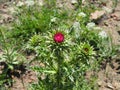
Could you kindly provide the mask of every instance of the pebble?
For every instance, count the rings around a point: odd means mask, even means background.
[[[114,90],[114,88],[112,84],[111,83],[107,83],[107,87],[113,90]]]
[[[97,82],[98,86],[102,86],[103,82],[101,81],[99,81]]]
[[[73,4],[73,5],[78,3],[77,0],[71,0],[71,4]]]

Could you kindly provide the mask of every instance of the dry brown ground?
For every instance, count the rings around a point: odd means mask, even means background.
[[[104,64],[105,65],[104,68],[101,69],[98,73],[98,80],[99,90],[120,90],[120,52],[119,50],[118,53],[117,58],[115,58],[109,61]],[[104,20],[103,19],[101,23],[99,23],[99,26],[103,28],[104,30],[108,32],[108,33],[112,38],[112,43],[115,45],[120,45],[120,0],[119,0],[117,4],[117,6],[114,11],[114,12],[111,13],[107,15],[108,18]],[[118,49],[120,50],[120,48]]]

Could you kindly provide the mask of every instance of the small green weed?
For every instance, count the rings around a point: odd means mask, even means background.
[[[2,48],[2,54],[0,58],[0,64],[4,66],[4,67],[0,76],[0,81],[1,79],[0,84],[0,86],[4,86],[6,83],[8,86],[12,86],[12,73],[14,73],[15,69],[19,68],[22,64],[23,66],[24,60],[25,62],[25,57],[17,52],[12,46],[9,42],[8,44],[9,41],[7,41],[5,36],[2,31],[5,29],[1,28],[0,29],[0,33],[1,39],[0,40]]]

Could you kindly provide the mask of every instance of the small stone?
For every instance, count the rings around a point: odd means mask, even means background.
[[[97,82],[98,86],[102,86],[103,82],[101,81],[99,81]]]
[[[2,74],[2,71],[0,71],[0,74]]]
[[[114,88],[112,84],[111,83],[107,83],[107,87],[114,90]]]
[[[100,11],[96,10],[95,12],[91,13],[90,19],[92,20],[96,20],[102,17],[105,13],[105,11],[103,10]]]
[[[71,4],[73,4],[73,5],[78,3],[77,0],[71,0]]]
[[[0,20],[0,24],[3,24],[3,20]]]

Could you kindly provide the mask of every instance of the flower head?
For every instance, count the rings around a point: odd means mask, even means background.
[[[64,36],[61,32],[57,32],[54,36],[54,41],[57,43],[62,43],[64,40]]]
[[[84,53],[86,55],[94,55],[95,53],[94,48],[88,43],[81,43],[80,48],[83,54]]]

